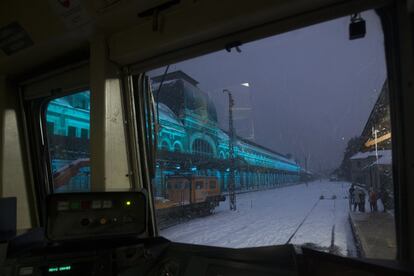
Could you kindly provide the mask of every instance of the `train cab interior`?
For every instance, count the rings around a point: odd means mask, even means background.
[[[179,0],[57,0],[41,1],[3,0],[0,5],[0,275],[155,275],[165,276],[304,275],[414,275],[414,43],[414,1],[408,0],[259,0],[255,1]]]

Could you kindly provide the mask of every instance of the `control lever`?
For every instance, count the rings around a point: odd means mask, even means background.
[[[151,275],[159,266],[159,262],[160,258],[168,247],[170,243],[168,240],[161,238],[162,240],[156,244],[152,245],[146,245],[144,244],[118,248],[115,253],[117,270],[119,276],[124,276]]]

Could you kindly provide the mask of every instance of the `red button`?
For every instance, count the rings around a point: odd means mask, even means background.
[[[81,204],[81,208],[84,209],[90,209],[91,207],[91,201],[82,201]]]

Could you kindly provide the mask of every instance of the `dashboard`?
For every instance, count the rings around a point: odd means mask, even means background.
[[[265,247],[236,249],[176,243],[161,237],[149,237],[147,226],[147,196],[144,190],[140,192],[129,192],[70,194],[58,194],[49,196],[47,200],[47,218],[46,229],[38,228],[16,236],[5,243],[0,242],[0,247],[8,250],[4,258],[0,253],[0,276],[23,276],[70,275],[81,276],[103,275],[136,276],[140,275],[161,276],[240,276],[255,275],[259,276],[282,275],[334,275],[368,275],[414,275],[414,269],[407,267],[364,260],[347,258],[295,246],[291,244]]]
[[[46,232],[47,238],[52,241],[57,241],[87,239],[95,239],[105,237],[110,237],[134,235],[141,235],[146,233],[147,218],[146,209],[147,202],[145,192],[141,192],[85,193],[57,194],[47,197],[47,208],[48,212]]]
[[[162,238],[130,239],[118,239],[110,241],[99,241],[99,243],[73,243],[65,245],[48,245],[30,249],[10,257],[5,264],[2,271],[4,276],[37,275],[120,275],[124,276],[135,275],[161,275],[165,276],[194,275],[218,276],[249,275],[297,275],[295,260],[295,249],[291,245],[257,249],[230,249],[187,245],[174,243]]]

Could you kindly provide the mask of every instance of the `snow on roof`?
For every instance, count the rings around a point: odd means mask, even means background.
[[[369,168],[376,165],[391,165],[392,163],[392,154],[391,150],[381,150],[379,151],[378,152],[378,156],[379,158],[368,165],[362,168],[362,170]],[[375,151],[371,152],[367,152],[367,154],[363,153],[359,153],[355,154],[358,155],[357,158],[353,158],[356,156],[351,157],[351,159],[364,159],[359,156],[366,156],[365,158],[369,157],[370,156],[375,156]],[[366,155],[361,155],[364,154]]]
[[[367,166],[362,169],[364,169],[377,165],[392,165],[392,158],[391,151],[387,151],[387,153],[383,155],[376,161],[375,161]]]
[[[390,154],[389,156],[385,155],[380,158],[378,160],[377,164],[384,165],[391,165],[392,163],[392,157]]]
[[[364,159],[372,156],[376,156],[376,152],[375,151],[371,151],[369,152],[359,152],[352,156],[350,159]],[[378,150],[378,156],[390,156],[391,158],[391,150]]]

